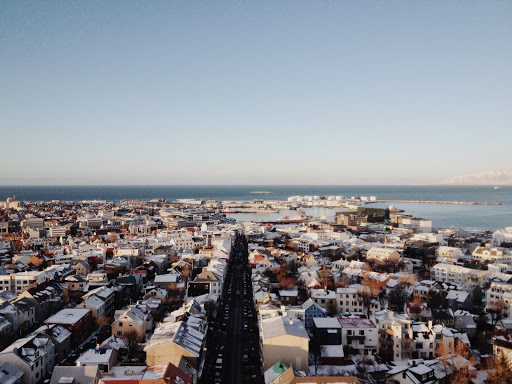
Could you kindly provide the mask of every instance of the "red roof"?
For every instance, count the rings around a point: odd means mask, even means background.
[[[374,328],[376,327],[372,320],[363,318],[338,318],[338,320],[342,328]]]

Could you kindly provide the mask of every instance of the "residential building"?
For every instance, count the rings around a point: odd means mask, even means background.
[[[307,329],[311,329],[314,324],[314,318],[327,318],[327,310],[315,302],[310,298],[301,305],[304,310],[304,324]]]
[[[375,324],[372,320],[363,318],[342,318],[337,319],[341,327],[342,343],[348,353],[348,354],[363,355],[375,355],[377,352],[379,343],[378,330]]]
[[[25,373],[9,362],[4,362],[6,363],[0,364],[0,383],[5,384],[22,384],[22,379]]]
[[[263,361],[265,371],[275,364],[276,362],[281,361],[285,364],[292,365],[298,370],[308,371],[309,337],[301,321],[282,317],[273,317],[275,318],[263,319],[261,322],[261,329],[260,333],[262,341]]]
[[[44,323],[49,325],[54,324],[60,325],[67,329],[71,332],[71,342],[74,347],[77,347],[91,335],[93,322],[91,310],[87,309],[67,308],[60,311],[46,320]]]
[[[389,310],[383,310],[375,313],[375,319],[378,327],[379,339],[379,355],[384,359],[390,361],[411,358],[412,352],[412,329],[410,319],[405,315],[401,315]]]
[[[50,340],[44,337],[36,336],[22,338],[17,340],[4,350],[0,352],[0,361],[3,363],[10,363],[25,374],[22,377],[22,384],[28,384],[41,383],[48,375],[55,365],[54,358],[54,345]]]
[[[134,332],[137,334],[139,342],[145,340],[147,333],[152,330],[153,324],[153,319],[148,308],[144,306],[129,306],[128,309],[116,311],[115,316],[115,320],[112,326],[112,334],[121,337],[126,337],[129,332]]]

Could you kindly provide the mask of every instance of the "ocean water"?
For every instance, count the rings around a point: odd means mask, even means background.
[[[488,206],[476,205],[470,206],[454,205],[395,203],[371,204],[375,207],[384,207],[392,205],[416,216],[432,219],[435,227],[451,227],[482,230],[494,230],[512,225],[512,186],[503,186],[499,189],[495,189],[491,186],[320,186],[265,186],[256,186],[0,186],[0,201],[11,196],[16,196],[18,200],[35,201],[68,200],[73,201],[99,199],[118,202],[122,199],[132,199],[149,200],[155,198],[164,198],[171,201],[180,198],[212,198],[218,200],[249,200],[253,199],[274,200],[284,200],[293,195],[317,195],[321,196],[342,195],[346,197],[375,195],[378,199],[395,200],[437,200],[460,201],[483,201],[502,202],[500,206]],[[258,215],[234,216],[239,219],[247,220],[270,220],[287,214],[292,216],[295,212],[282,212],[271,217]],[[307,214],[317,217],[322,215],[331,220],[334,215],[334,210],[326,209],[305,210]],[[271,194],[253,194],[252,191],[269,191]]]

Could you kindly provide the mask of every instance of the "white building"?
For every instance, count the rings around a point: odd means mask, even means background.
[[[373,247],[368,251],[366,256],[368,261],[382,262],[387,263],[389,262],[394,263],[398,263],[402,260],[400,254],[397,250],[390,248]]]
[[[360,295],[359,289],[350,287],[345,288],[336,288],[336,299],[338,306],[338,313],[353,312],[364,312],[363,302]]]
[[[30,271],[26,272],[21,272],[14,274],[13,281],[13,289],[16,293],[20,293],[24,291],[27,287],[37,285],[43,283],[46,279],[46,273],[43,271]]]
[[[501,305],[503,306],[503,318],[511,318],[511,310],[510,305],[512,302],[512,285],[504,283],[496,282],[492,282],[490,286],[486,292],[486,311],[493,309]]]
[[[378,330],[373,321],[369,319],[357,318],[339,318],[338,320],[341,326],[342,336],[342,345],[349,347],[349,353],[360,355],[373,355],[377,353],[379,343]]]
[[[443,246],[438,247],[435,252],[436,257],[440,257],[451,258],[459,260],[463,258],[464,257],[464,253],[463,252],[460,248],[455,247]]]
[[[494,264],[495,263],[500,263],[510,265],[512,265],[512,254],[504,254],[502,250],[496,248],[486,247],[478,247],[473,251],[472,256],[473,259],[480,262],[485,262]]]
[[[410,358],[412,353],[412,332],[411,321],[405,314],[401,315],[389,310],[383,310],[375,313],[375,319],[378,325],[379,339],[379,354],[389,360],[398,360]]]
[[[506,227],[506,228],[498,230],[493,233],[492,246],[495,247],[500,247],[503,242],[510,243],[512,243],[512,227]]]
[[[4,350],[0,352],[0,361],[3,363],[10,363],[25,373],[22,379],[22,384],[31,384],[40,382],[49,375],[54,366],[54,359],[55,355],[54,348],[54,344],[46,337],[38,335],[39,336],[31,336],[17,340]]]

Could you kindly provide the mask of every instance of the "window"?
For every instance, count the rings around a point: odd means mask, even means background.
[[[359,333],[359,335],[364,335],[364,330],[360,330]]]
[[[122,331],[120,330],[117,331],[117,336],[122,336]]]
[[[132,322],[129,322],[129,326],[131,327],[133,325]]]
[[[123,325],[123,323],[121,322],[119,322],[119,326],[122,327]]]

